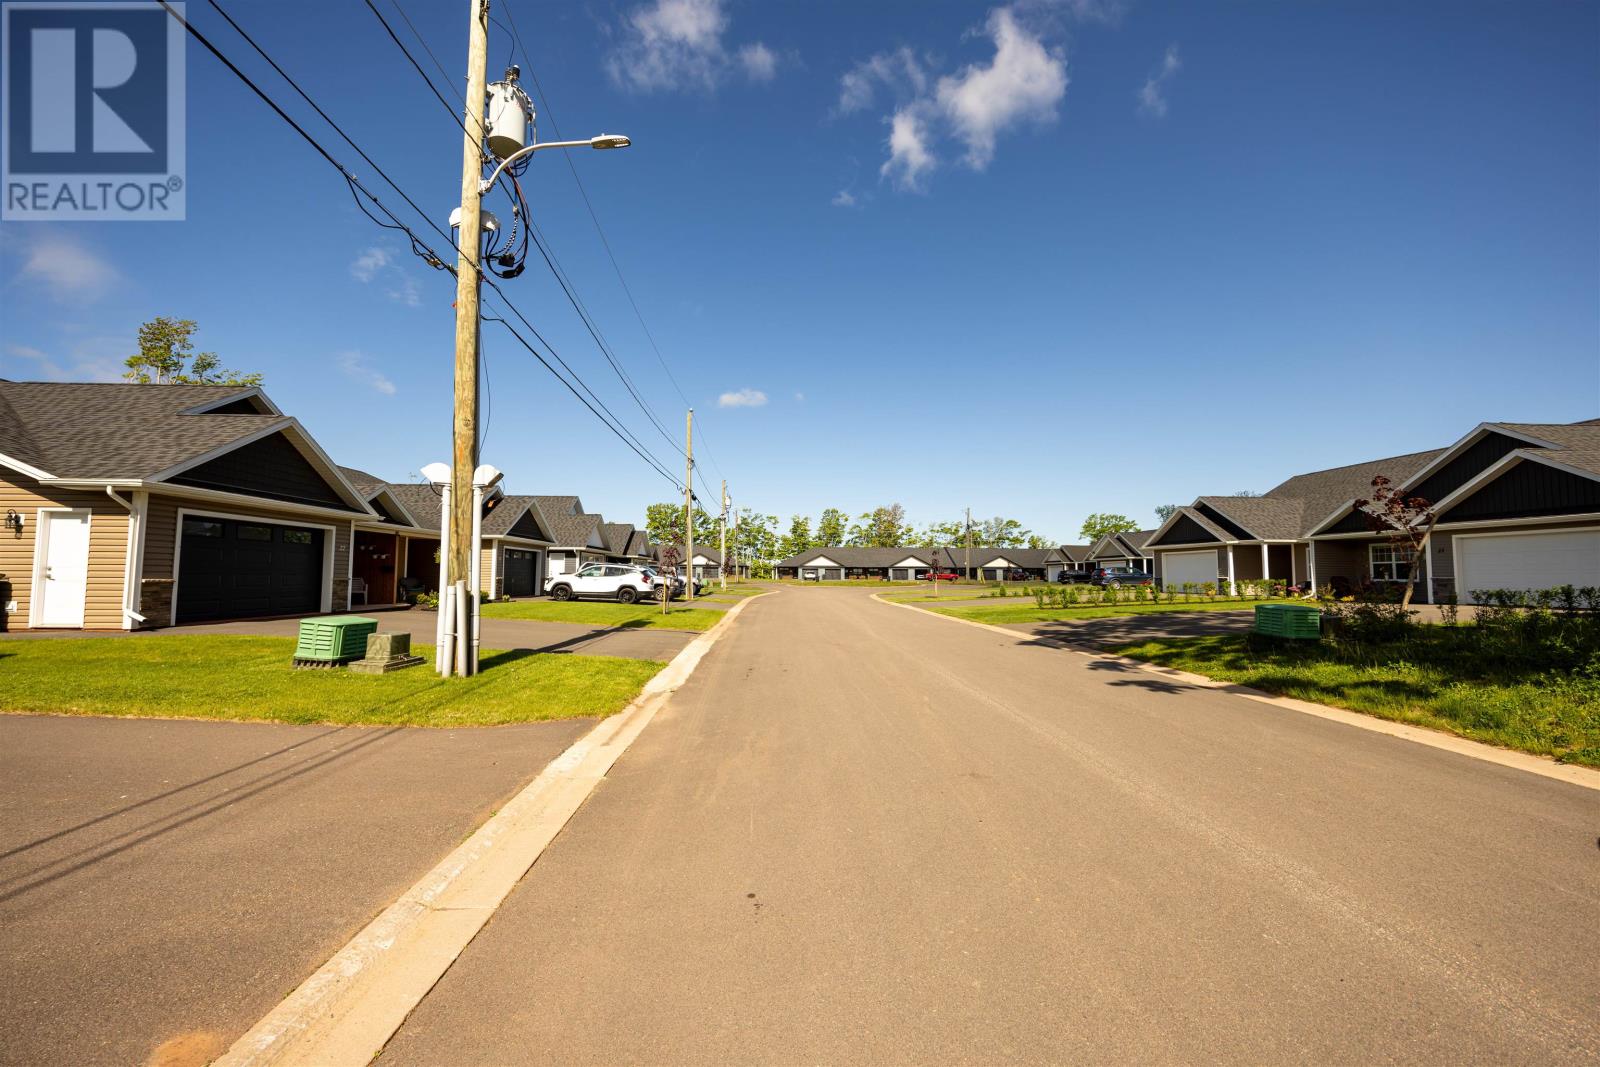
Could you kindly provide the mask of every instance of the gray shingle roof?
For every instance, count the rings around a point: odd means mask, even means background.
[[[232,415],[184,414],[187,409],[247,393],[237,386],[141,385],[117,383],[0,382],[0,451],[59,478],[126,479],[146,478],[272,426],[289,422],[284,416],[247,414]]]
[[[511,530],[533,506],[535,498],[529,495],[507,495],[502,497],[498,504],[485,515],[482,521],[482,533],[486,536],[502,536],[508,534]],[[535,508],[533,513],[537,522],[539,514]]]
[[[601,516],[592,514],[569,515],[564,513],[553,515],[541,508],[541,512],[547,519],[554,547],[577,548],[590,547],[591,537],[603,521]]]
[[[1445,450],[1436,449],[1381,459],[1294,476],[1269,491],[1260,498],[1221,498],[1235,501],[1267,499],[1300,501],[1301,512],[1298,529],[1288,537],[1305,537],[1312,527],[1322,522],[1336,508],[1347,501],[1365,496],[1371,491],[1372,478],[1382,474],[1398,482],[1408,478]],[[1274,536],[1261,531],[1257,531],[1262,537]],[[1254,529],[1240,518],[1241,525]]]
[[[1560,447],[1548,451],[1551,459],[1572,467],[1600,475],[1600,463],[1595,458],[1600,455],[1600,420],[1589,420],[1584,422],[1568,424],[1542,424],[1500,423],[1494,424],[1550,442]]]
[[[1258,538],[1270,540],[1299,538],[1313,520],[1305,516],[1305,499],[1300,497],[1274,497],[1206,496],[1198,499],[1215,509]],[[1224,539],[1235,539],[1230,535],[1224,535]]]
[[[632,557],[655,557],[655,552],[649,541],[648,532],[641,530],[634,530],[629,539],[626,554]]]
[[[415,519],[419,529],[436,534],[440,531],[441,494],[427,483],[387,483],[389,490]]]
[[[806,566],[819,557],[826,557],[843,568],[862,568],[869,569],[890,567],[908,558],[915,558],[926,564],[934,561],[929,549],[901,547],[855,547],[836,546],[812,548],[779,562],[777,566],[788,567]],[[974,548],[975,555],[980,549]]]
[[[618,523],[601,523],[601,529],[602,539],[606,545],[609,552],[614,555],[627,555],[634,530],[632,524]]]

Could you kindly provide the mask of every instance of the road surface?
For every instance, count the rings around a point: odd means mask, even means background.
[[[1600,792],[1150,675],[1097,659],[879,603],[852,589],[787,591],[753,602],[383,1051],[380,1064],[553,1063],[1302,1062],[1587,1062],[1600,1050]]]

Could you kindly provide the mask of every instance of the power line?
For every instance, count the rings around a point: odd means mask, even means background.
[[[158,0],[167,11],[193,37],[249,88],[346,179],[353,191],[358,190],[391,220],[394,228],[400,229],[410,237],[414,246],[426,250],[435,262],[449,269],[432,249],[384,205],[319,142],[204,35],[164,0]],[[367,161],[436,232],[444,233],[401,187],[346,134],[343,130],[220,6],[216,0],[208,0],[211,5],[292,88],[354,149]],[[629,431],[570,367],[563,362],[552,346],[540,336],[553,355],[616,424],[606,419],[587,400],[582,401],[610,429],[620,437]],[[479,274],[512,313],[538,337],[537,331],[521,312],[480,268]],[[680,485],[642,445],[636,446],[624,438],[625,442],[654,468],[676,485]],[[556,374],[566,387],[577,395],[571,384]],[[513,334],[532,351],[532,347],[513,330]],[[554,368],[541,358],[541,362],[555,374]]]
[[[467,137],[474,136],[467,128],[463,118],[457,115],[455,109],[439,92],[437,88],[376,6],[372,0],[364,0],[368,8],[382,25],[389,37],[405,56],[408,61],[427,86],[432,94],[460,128]],[[212,6],[216,6],[215,0],[210,0]],[[480,144],[480,156],[483,154]],[[481,127],[481,116],[479,122]]]
[[[392,5],[411,31],[440,74],[453,96],[462,103],[464,112],[464,99],[460,90],[454,87],[451,77],[428,45],[426,39],[414,25],[398,0],[390,0]]]

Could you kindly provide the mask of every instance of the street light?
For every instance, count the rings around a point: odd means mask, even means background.
[[[480,184],[480,195],[488,192],[508,166],[523,158],[541,150],[553,148],[563,148],[590,147],[597,150],[604,150],[624,148],[631,146],[631,139],[625,135],[602,134],[586,140],[578,140],[538,143],[529,145],[507,156],[490,176]]]

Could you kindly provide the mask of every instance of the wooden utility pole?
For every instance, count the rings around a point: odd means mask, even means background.
[[[685,487],[686,555],[684,566],[686,571],[686,598],[691,602],[694,598],[694,562],[693,477],[694,473],[693,452],[693,408],[687,412],[686,433],[686,483]]]
[[[463,162],[459,227],[457,239],[458,262],[455,330],[452,495],[449,522],[449,553],[446,574],[449,584],[466,582],[476,561],[472,559],[473,477],[478,464],[477,443],[478,371],[481,223],[480,210],[486,88],[487,0],[469,0],[470,17],[468,66],[464,114]],[[457,642],[470,642],[472,634],[457,634]]]
[[[721,559],[719,570],[720,587],[725,591],[726,587],[727,552],[726,541],[728,502],[726,480],[721,482],[721,493],[719,525],[719,552]]]
[[[970,513],[970,506],[965,511],[965,575],[969,580],[972,576],[971,559],[972,537],[972,527]]]

